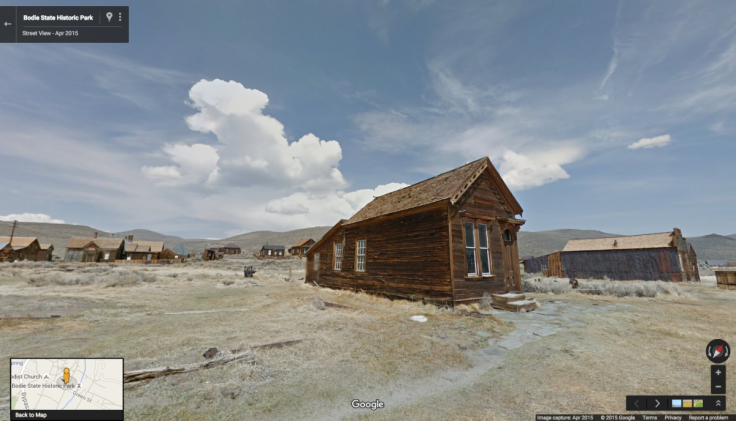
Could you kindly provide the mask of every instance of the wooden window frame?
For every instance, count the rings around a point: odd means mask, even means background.
[[[491,233],[492,227],[491,220],[476,218],[463,218],[462,224],[463,228],[463,246],[465,250],[469,249],[466,243],[466,223],[472,224],[473,228],[473,232],[475,273],[467,273],[467,250],[465,253],[465,268],[466,272],[465,276],[468,278],[485,278],[494,277],[493,270],[493,265],[491,251]],[[481,249],[480,244],[480,234],[479,225],[486,225],[486,233],[487,249]],[[487,250],[489,266],[489,272],[486,273],[482,271],[481,254],[482,250]]]
[[[367,239],[364,240],[356,240],[356,261],[355,272],[366,272],[367,244]],[[360,242],[363,241],[363,255],[360,254]],[[363,265],[362,269],[360,269],[360,257],[363,257]]]
[[[343,243],[341,243],[335,242],[333,248],[333,270],[337,271],[341,271],[344,248],[344,247]],[[338,256],[338,254],[338,244],[340,247],[340,251]]]
[[[317,272],[319,271],[319,265],[320,253],[318,252],[314,254],[313,265],[313,270]]]

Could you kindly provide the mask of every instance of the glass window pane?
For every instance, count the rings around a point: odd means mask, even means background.
[[[482,252],[480,254],[481,258],[481,269],[483,274],[490,274],[490,268],[488,251],[489,250],[485,249],[480,251]]]
[[[478,227],[478,231],[480,248],[488,248],[488,238],[486,230],[487,230],[487,225],[485,224],[479,224]]]
[[[467,272],[469,274],[475,274],[477,273],[476,269],[475,260],[475,249],[473,248],[466,248],[466,252]]]
[[[465,225],[465,237],[466,247],[475,247],[474,240],[474,224],[471,222],[466,222]]]

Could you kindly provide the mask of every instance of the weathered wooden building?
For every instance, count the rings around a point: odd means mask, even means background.
[[[126,237],[124,244],[124,252],[126,260],[141,260],[145,261],[158,260],[160,259],[160,254],[165,248],[165,242],[161,241],[146,241],[134,240],[133,234]]]
[[[54,248],[53,244],[47,243],[39,244],[39,253],[36,261],[52,261]]]
[[[452,304],[480,300],[485,293],[521,291],[521,285],[516,233],[524,222],[516,217],[524,212],[488,158],[483,158],[458,168],[394,192],[376,198],[347,220],[341,220],[308,250],[306,282],[329,288],[359,290],[389,296]]]
[[[221,252],[226,255],[230,255],[241,254],[242,252],[241,247],[232,243],[230,243],[222,247],[218,250]]]
[[[726,290],[736,290],[736,267],[721,266],[714,268],[714,271],[718,288]]]
[[[314,240],[310,238],[310,239],[301,240],[290,247],[290,254],[293,256],[304,256],[311,246],[315,244]]]
[[[0,259],[4,259],[1,261],[21,261],[25,260],[32,261],[38,261],[39,255],[40,245],[36,237],[23,237],[13,236],[12,238],[7,236],[0,236],[0,243],[8,243],[0,255]]]
[[[123,238],[96,238],[95,232],[95,238],[77,237],[71,238],[67,243],[64,261],[68,262],[113,262],[123,256]]]
[[[278,259],[281,258],[285,258],[285,246],[279,245],[264,245],[260,251],[254,256],[267,259],[270,258]]]
[[[680,229],[674,228],[672,232],[631,236],[593,239],[571,239],[562,251],[531,259],[525,260],[525,273],[542,273],[547,276],[568,277],[574,274],[577,278],[627,280],[700,281],[696,252],[682,235]]]

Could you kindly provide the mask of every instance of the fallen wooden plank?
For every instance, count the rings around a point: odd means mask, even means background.
[[[166,315],[170,315],[191,314],[214,313],[223,312],[229,312],[248,311],[248,309],[223,309],[221,310],[209,310],[193,311],[171,312],[163,313]]]
[[[328,307],[340,308],[345,309],[355,309],[355,308],[339,304],[323,301],[323,304]]]
[[[37,317],[39,316],[33,317],[30,316],[26,317],[0,317],[0,320],[30,320],[43,319],[58,318],[62,317],[59,315],[53,315],[49,316],[43,316]]]
[[[200,363],[196,363],[179,366],[169,367],[163,367],[148,369],[131,371],[124,373],[123,383],[131,383],[170,375],[183,373],[212,368],[217,367],[235,361],[243,360],[247,362],[255,362],[255,355],[252,350],[248,349],[247,351],[238,354],[230,355],[226,355],[220,358],[213,359]]]
[[[236,354],[247,350],[264,349],[275,349],[293,345],[311,339],[299,339],[297,340],[286,341],[280,342],[272,343],[250,347],[246,347],[232,350],[228,351],[221,351],[214,347],[209,349],[205,352],[203,356],[208,359],[214,358],[219,354],[225,353]]]

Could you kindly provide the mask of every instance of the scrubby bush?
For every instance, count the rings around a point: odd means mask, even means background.
[[[100,275],[92,274],[49,273],[31,276],[27,282],[31,285],[39,287],[50,285],[60,285],[64,286],[79,285],[90,285],[94,284],[109,287],[122,287],[135,285],[142,282],[151,283],[160,280],[156,275],[148,274],[142,274],[136,271],[130,271],[120,270],[105,273]]]
[[[572,290],[572,288],[568,281],[565,280],[541,278],[537,278],[533,279],[523,279],[523,288],[524,292],[550,293],[557,294],[561,294],[566,293]]]

